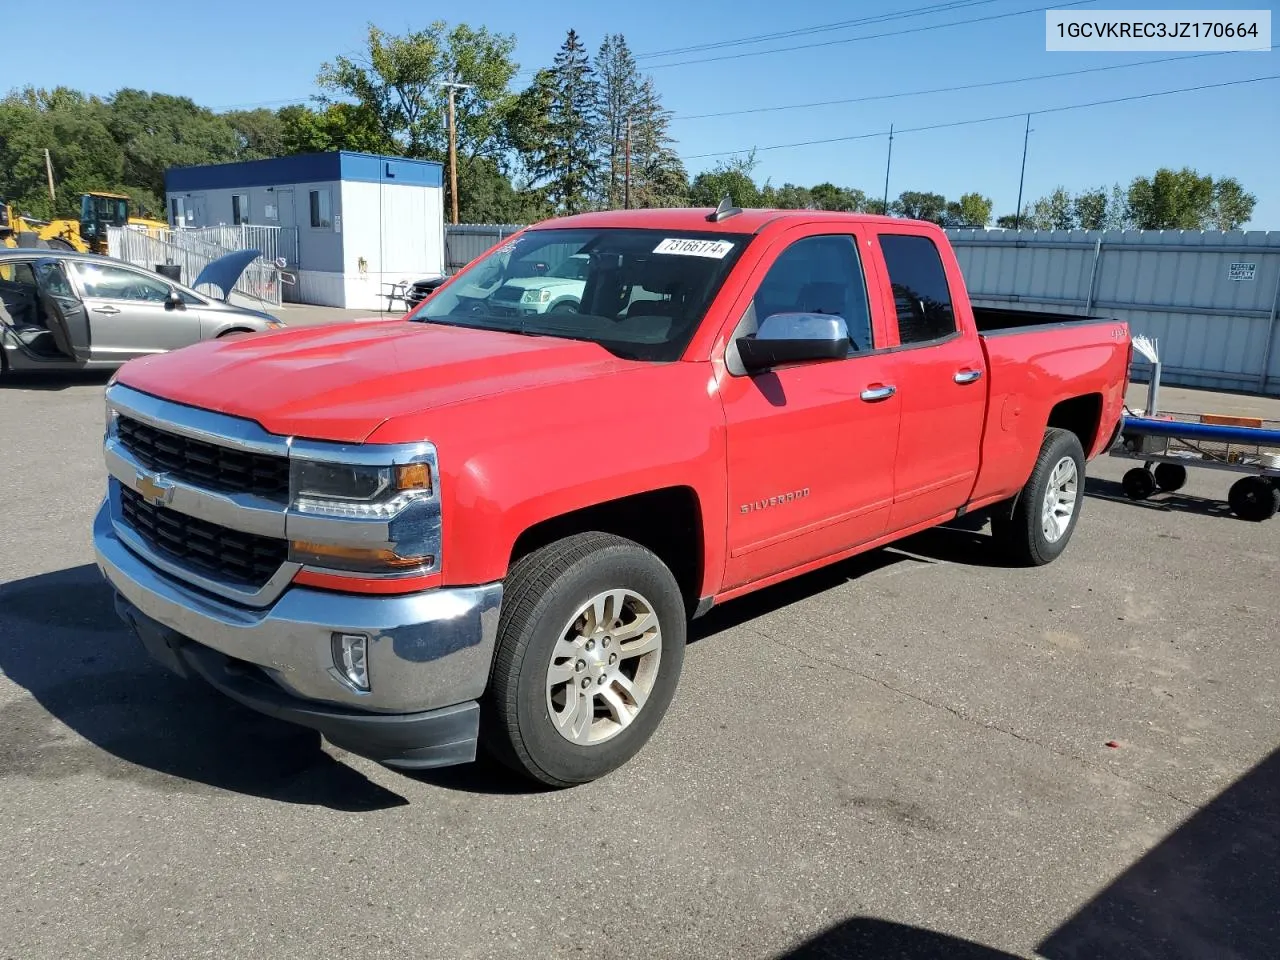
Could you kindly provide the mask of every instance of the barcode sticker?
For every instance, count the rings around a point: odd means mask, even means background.
[[[653,252],[657,254],[663,254],[692,256],[716,259],[722,259],[733,249],[734,245],[731,241],[669,238],[661,241]]]

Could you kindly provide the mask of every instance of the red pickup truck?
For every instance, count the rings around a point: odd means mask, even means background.
[[[117,608],[154,656],[181,675],[197,675],[250,708],[320,730],[333,744],[399,769],[471,761],[480,743],[517,771],[551,786],[587,782],[625,763],[652,734],[669,706],[681,671],[688,620],[727,600],[978,510],[991,514],[993,534],[1014,564],[1046,564],[1063,552],[1081,512],[1085,463],[1113,443],[1127,383],[1130,335],[1122,322],[973,307],[945,233],[926,222],[810,211],[742,211],[722,208],[594,213],[543,222],[494,247],[403,319],[302,328],[203,344],[127,363],[106,390],[108,493],[93,527],[98,564],[117,592]]]

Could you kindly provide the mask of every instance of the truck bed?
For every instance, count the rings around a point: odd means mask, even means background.
[[[1092,321],[1101,322],[1109,318],[1005,307],[980,307],[976,305],[972,307],[976,327],[979,333],[986,334],[1013,333],[1046,325],[1075,324]]]

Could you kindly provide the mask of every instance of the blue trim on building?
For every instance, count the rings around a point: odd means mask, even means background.
[[[215,165],[171,168],[165,172],[165,193],[172,193],[340,181],[382,182],[437,187],[442,185],[442,165],[438,162],[341,151],[329,153],[299,155]]]

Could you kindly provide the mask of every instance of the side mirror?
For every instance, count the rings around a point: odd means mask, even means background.
[[[180,293],[171,287],[169,293],[165,301],[166,307],[170,309],[183,309],[186,305]]]
[[[846,322],[843,318],[834,315],[805,313],[780,313],[768,316],[760,325],[756,333],[738,338],[736,343],[743,366],[749,373],[762,371],[785,363],[841,359],[847,357],[850,347],[850,338]]]

